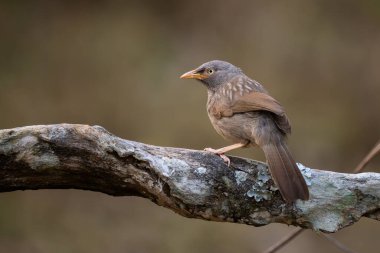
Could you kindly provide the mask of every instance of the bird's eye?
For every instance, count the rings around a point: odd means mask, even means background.
[[[207,69],[207,72],[209,75],[213,74],[214,70],[212,69]]]

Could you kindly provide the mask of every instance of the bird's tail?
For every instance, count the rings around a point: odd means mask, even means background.
[[[269,169],[273,178],[279,189],[282,196],[287,203],[293,203],[296,199],[307,200],[309,199],[309,193],[308,188],[304,179],[300,171],[287,147],[286,143],[279,141],[281,142],[267,144],[262,146],[264,152],[269,165]]]

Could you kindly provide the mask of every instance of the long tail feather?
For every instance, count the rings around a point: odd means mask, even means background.
[[[272,176],[279,189],[282,196],[287,203],[293,203],[296,199],[307,200],[309,199],[309,193],[308,188],[304,179],[300,171],[287,147],[285,143],[281,142],[273,143],[262,146],[264,152],[269,165],[269,168]]]

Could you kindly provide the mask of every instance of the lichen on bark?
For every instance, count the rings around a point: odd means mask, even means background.
[[[232,222],[260,226],[275,222],[283,223],[326,232],[335,232],[358,221],[363,216],[380,221],[380,173],[347,174],[311,169],[301,164],[299,166],[310,189],[311,197],[309,201],[298,201],[292,205],[284,203],[268,171],[266,164],[243,158],[231,157],[230,168],[218,157],[203,151],[153,146],[116,137],[100,126],[60,124],[51,125],[32,126],[10,129],[0,130],[0,192],[20,190],[45,189],[66,189],[70,188],[95,191],[117,196],[128,196],[132,195],[147,198],[159,205],[169,208],[182,216],[222,222]]]

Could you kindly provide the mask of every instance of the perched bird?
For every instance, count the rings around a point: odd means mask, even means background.
[[[225,61],[214,60],[203,64],[197,68],[184,74],[179,78],[185,78],[196,79],[202,82],[206,87],[208,92],[207,111],[211,122],[216,131],[224,138],[233,142],[235,144],[215,150],[210,148],[204,149],[219,155],[229,164],[229,160],[225,153],[234,149],[251,146],[258,146],[264,151],[269,167],[272,176],[279,189],[282,196],[287,203],[291,203],[298,199],[305,200],[309,200],[309,191],[304,179],[289,150],[286,143],[286,135],[291,133],[291,126],[282,106],[273,98],[268,93],[262,85],[256,81],[251,79],[244,74],[241,69]]]

